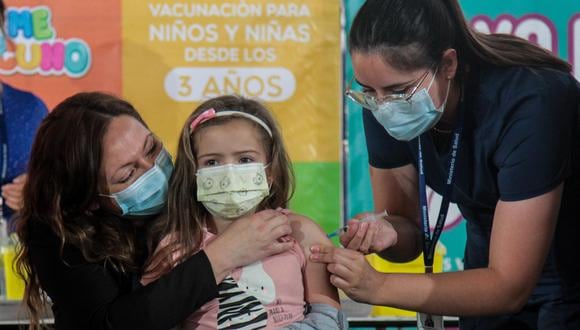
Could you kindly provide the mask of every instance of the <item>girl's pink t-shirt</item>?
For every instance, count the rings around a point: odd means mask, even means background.
[[[196,329],[200,330],[219,329],[276,329],[303,320],[306,306],[304,294],[304,280],[303,276],[306,260],[304,253],[299,243],[292,238],[288,238],[295,244],[288,251],[268,257],[253,264],[236,269],[218,285],[219,297],[205,304],[182,323],[183,329]],[[203,247],[216,237],[205,229]],[[168,240],[163,239],[158,249],[167,244]]]

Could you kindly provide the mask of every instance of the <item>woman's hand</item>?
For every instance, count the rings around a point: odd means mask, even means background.
[[[4,199],[4,203],[14,211],[18,211],[22,208],[23,204],[23,198],[22,196],[23,188],[27,180],[27,174],[21,174],[15,178],[11,183],[6,184],[2,186],[2,198]]]
[[[347,249],[359,251],[365,254],[374,253],[378,253],[396,244],[398,235],[397,232],[391,223],[387,220],[388,216],[382,217],[372,221],[366,222],[363,219],[373,214],[371,213],[361,213],[348,222],[348,230],[340,236],[340,243]]]
[[[231,225],[205,248],[204,250],[212,265],[217,284],[235,268],[247,265],[271,255],[277,254],[290,249],[293,243],[283,239],[283,237],[292,233],[288,217],[282,211],[274,210],[264,210],[253,215],[235,220]]]
[[[373,297],[375,292],[380,289],[382,282],[382,276],[369,265],[364,255],[358,251],[328,246],[315,245],[311,247],[311,253],[310,260],[314,262],[327,263],[327,268],[331,275],[330,280],[332,284],[338,288],[343,290],[349,297],[358,302],[373,303]]]

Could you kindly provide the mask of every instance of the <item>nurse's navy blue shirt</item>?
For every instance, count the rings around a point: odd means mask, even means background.
[[[580,263],[574,238],[580,234],[580,143],[578,111],[580,102],[580,88],[577,81],[569,74],[547,69],[534,69],[523,67],[485,67],[467,77],[465,99],[459,110],[464,113],[464,127],[461,139],[455,180],[451,200],[456,203],[467,221],[467,240],[465,254],[465,269],[482,268],[488,265],[489,245],[494,212],[498,201],[516,201],[528,199],[549,192],[564,182],[564,191],[555,236],[543,273],[531,299],[538,295],[555,295],[580,302]],[[394,168],[409,164],[417,165],[417,139],[409,142],[398,141],[391,137],[375,119],[370,111],[363,110],[363,118],[370,165],[377,168]],[[423,134],[425,167],[427,184],[438,193],[442,193],[448,169],[448,151],[438,152],[430,132]]]

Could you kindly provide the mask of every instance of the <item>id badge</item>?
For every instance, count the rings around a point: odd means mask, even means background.
[[[436,315],[421,313],[417,313],[417,328],[419,329],[438,330],[442,330],[444,329],[443,318],[441,315]]]

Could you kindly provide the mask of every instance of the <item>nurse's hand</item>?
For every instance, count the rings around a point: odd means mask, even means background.
[[[315,245],[311,247],[311,253],[310,260],[314,262],[327,263],[327,269],[331,274],[330,280],[333,285],[342,290],[352,299],[358,302],[370,303],[374,303],[374,293],[381,289],[382,281],[382,275],[372,268],[368,263],[364,255],[360,252],[347,249],[328,246]]]
[[[248,265],[271,255],[278,254],[291,248],[294,242],[285,240],[284,237],[292,233],[289,220],[287,216],[283,210],[264,210],[255,214],[235,220],[231,224],[227,229],[213,240],[204,250],[210,261],[216,277],[216,282],[218,283],[235,268]]]
[[[373,213],[361,213],[347,223],[348,226],[348,230],[340,236],[340,243],[347,249],[359,251],[365,254],[374,253],[378,253],[396,244],[397,242],[397,233],[392,224],[387,220],[388,216],[384,217],[368,222],[361,221],[360,220]]]
[[[23,188],[27,180],[27,174],[21,174],[15,178],[11,183],[6,184],[2,186],[2,197],[6,205],[15,211],[17,211],[21,209],[23,205]]]

